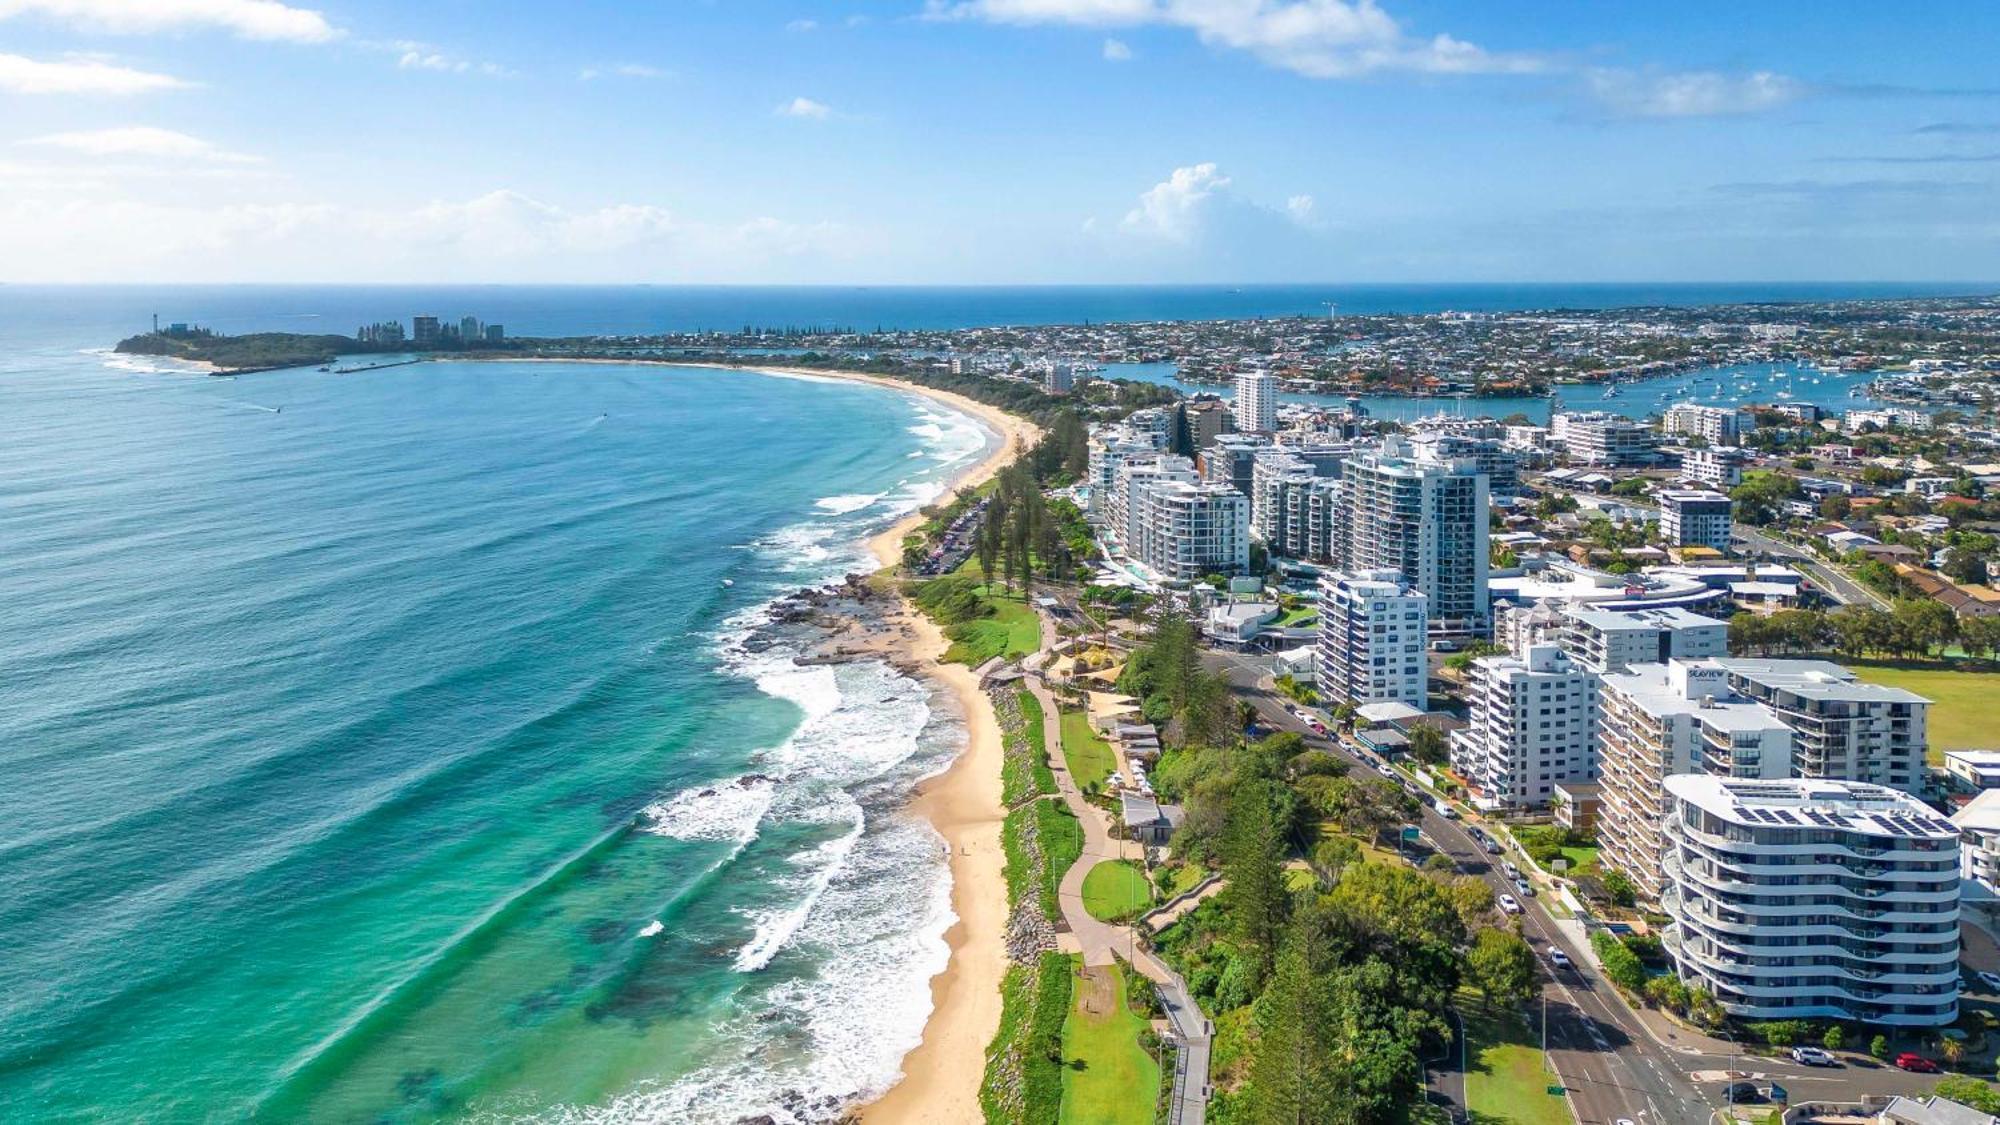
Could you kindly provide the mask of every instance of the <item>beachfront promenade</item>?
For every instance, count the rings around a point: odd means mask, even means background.
[[[1112,834],[1110,814],[1085,799],[1066,766],[1060,727],[1062,709],[1042,676],[1042,668],[1052,654],[1047,646],[1022,660],[1027,686],[1041,705],[1046,753],[1062,799],[1084,829],[1082,853],[1063,875],[1057,896],[1068,933],[1059,937],[1063,951],[1080,953],[1086,966],[1108,966],[1121,957],[1155,984],[1178,1044],[1169,1121],[1174,1125],[1203,1125],[1207,1099],[1212,1029],[1181,977],[1139,941],[1136,925],[1116,925],[1095,919],[1084,906],[1082,887],[1088,872],[1103,860],[1144,859],[1142,846]],[[1042,615],[1042,637],[1056,637],[1055,622]]]

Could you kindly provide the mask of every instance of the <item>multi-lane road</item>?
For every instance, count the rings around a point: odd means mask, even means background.
[[[1426,801],[1419,828],[1427,841],[1465,872],[1485,879],[1497,893],[1512,893],[1522,902],[1521,933],[1534,947],[1544,969],[1542,992],[1533,1014],[1538,1024],[1545,1003],[1549,1057],[1580,1125],[1691,1125],[1709,1121],[1727,1083],[1722,1073],[1735,1069],[1781,1082],[1798,1100],[1850,1101],[1865,1094],[1926,1092],[1935,1080],[1880,1067],[1817,1069],[1769,1058],[1749,1059],[1692,1045],[1661,1043],[1597,973],[1581,944],[1545,910],[1541,896],[1522,898],[1501,866],[1502,857],[1489,856],[1459,820],[1444,818]],[[1238,695],[1255,706],[1262,726],[1305,733],[1315,746],[1330,748],[1360,770],[1373,770],[1377,764],[1342,742],[1318,737],[1288,711],[1286,701],[1269,690],[1267,657],[1212,651],[1205,658],[1210,667],[1226,674]],[[1433,1065],[1433,1090],[1453,1105],[1454,1118],[1465,1121],[1462,1060],[1449,1056]],[[1547,954],[1551,947],[1565,951],[1572,967],[1554,969]]]

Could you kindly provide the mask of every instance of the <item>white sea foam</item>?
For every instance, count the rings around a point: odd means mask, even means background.
[[[844,514],[864,509],[883,497],[881,493],[857,493],[820,498],[814,503],[822,510],[835,514]]]
[[[682,790],[641,810],[641,831],[673,839],[723,841],[746,844],[757,836],[758,828],[773,800],[777,784],[769,778],[744,778]]]
[[[752,940],[738,951],[733,965],[738,972],[756,972],[766,968],[805,923],[835,877],[840,874],[866,824],[865,813],[848,797],[846,813],[851,816],[851,827],[845,832],[792,859],[792,863],[807,870],[802,892],[796,885],[786,888],[798,894],[796,901],[780,909],[754,914],[755,930]]]
[[[664,931],[664,924],[657,920],[653,920],[640,930],[639,935],[642,938],[655,936]]]
[[[97,357],[105,367],[138,374],[169,374],[206,376],[209,369],[198,363],[161,356],[134,355],[118,353],[112,348],[82,348],[81,353]]]

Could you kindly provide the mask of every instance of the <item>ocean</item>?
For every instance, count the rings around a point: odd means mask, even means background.
[[[883,1089],[922,1030],[951,912],[937,836],[901,808],[914,781],[945,766],[963,729],[948,700],[881,664],[798,667],[787,648],[747,644],[774,598],[864,565],[863,538],[938,493],[992,438],[975,422],[908,395],[845,383],[639,366],[444,362],[339,376],[303,370],[216,379],[106,350],[159,316],[224,330],[338,331],[419,312],[497,320],[519,335],[802,324],[891,327],[1307,313],[1336,298],[1345,310],[1503,307],[1910,294],[1912,287],[1309,287],[956,290],[0,286],[0,860],[0,1119],[670,1122],[819,1119],[842,1100]]]
[[[443,363],[343,376],[300,371],[216,379],[101,351],[119,325],[18,327],[0,351],[0,943],[0,1119],[730,1121],[749,1113],[812,1121],[841,1099],[885,1088],[920,1035],[951,914],[938,837],[900,808],[914,781],[945,766],[963,730],[947,699],[880,664],[797,667],[785,646],[755,652],[744,643],[773,597],[866,566],[863,536],[937,494],[991,439],[978,423],[914,397],[851,383],[632,366]]]

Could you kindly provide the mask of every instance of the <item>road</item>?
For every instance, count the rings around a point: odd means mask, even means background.
[[[1690,1125],[1708,1121],[1728,1080],[1723,1072],[1738,1071],[1761,1083],[1775,1080],[1792,1091],[1793,1100],[1854,1101],[1867,1094],[1927,1094],[1937,1079],[1891,1069],[1849,1053],[1845,1067],[1811,1068],[1783,1059],[1743,1056],[1713,1049],[1711,1041],[1662,1030],[1663,1044],[1595,971],[1576,926],[1559,926],[1539,897],[1522,898],[1495,857],[1488,856],[1458,820],[1440,817],[1427,802],[1419,826],[1426,840],[1466,872],[1483,878],[1497,893],[1513,893],[1523,904],[1522,934],[1535,948],[1544,970],[1540,1001],[1546,1004],[1549,1057],[1566,1088],[1578,1125],[1613,1125],[1623,1119],[1642,1125]],[[1329,749],[1360,770],[1375,770],[1375,763],[1344,743],[1318,737],[1284,709],[1287,702],[1268,688],[1268,657],[1214,650],[1203,656],[1208,668],[1225,672],[1237,694],[1255,707],[1261,726],[1304,733],[1314,747]],[[1463,1079],[1455,1054],[1431,1066],[1431,1089],[1453,1104],[1455,1119],[1464,1120]],[[1551,947],[1564,949],[1574,968],[1552,971],[1546,953]],[[1529,1014],[1539,1023],[1540,1003]],[[1415,785],[1399,774],[1397,779],[1413,790]]]
[[[1610,1125],[1623,1118],[1645,1125],[1676,1125],[1707,1120],[1710,1111],[1700,1092],[1668,1053],[1654,1045],[1632,1015],[1596,976],[1588,959],[1557,928],[1537,899],[1526,899],[1521,929],[1547,967],[1546,949],[1565,948],[1575,968],[1545,976],[1543,989],[1551,1060],[1569,1094],[1578,1121],[1584,1125]],[[1315,737],[1284,709],[1284,701],[1261,685],[1269,667],[1255,657],[1219,652],[1208,654],[1209,665],[1225,672],[1239,695],[1255,705],[1262,723],[1275,729],[1301,730],[1318,746],[1329,748],[1363,771],[1375,768],[1344,744]],[[1427,804],[1420,825],[1423,835],[1466,872],[1484,878],[1496,892],[1517,893],[1502,868],[1477,845],[1458,822],[1441,817]],[[1453,1059],[1437,1072],[1439,1088],[1454,1102],[1455,1117],[1464,1118],[1462,1078],[1451,1066]],[[1727,1069],[1726,1059],[1713,1068]]]
[[[1845,604],[1859,604],[1885,609],[1890,607],[1888,601],[1880,595],[1847,577],[1843,572],[1815,558],[1797,546],[1766,535],[1754,528],[1737,525],[1733,533],[1735,539],[1771,556],[1782,559],[1807,575],[1828,595]]]

